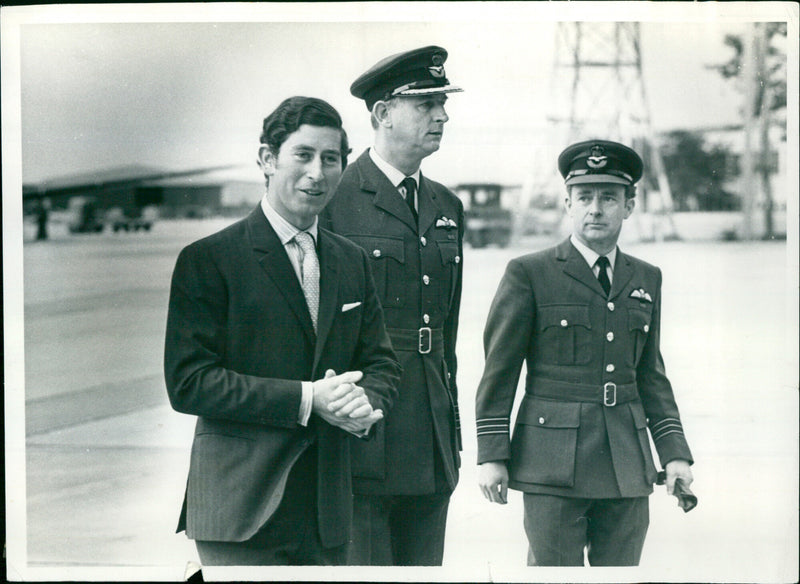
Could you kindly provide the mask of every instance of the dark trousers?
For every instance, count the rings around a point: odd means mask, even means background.
[[[347,545],[326,549],[320,541],[316,499],[317,472],[317,448],[313,446],[302,454],[290,472],[282,501],[269,521],[250,539],[242,542],[195,541],[202,565],[228,565],[345,565],[347,557]]]
[[[354,521],[348,561],[350,565],[438,566],[442,564],[447,513],[451,493],[437,493],[429,495],[414,496],[394,495],[385,496],[369,495],[354,495]]]
[[[649,505],[647,497],[612,499],[580,499],[538,494],[524,493],[524,524],[529,543],[528,566],[584,566],[584,550],[588,551],[588,561],[591,566],[635,566],[639,563],[649,522]]]

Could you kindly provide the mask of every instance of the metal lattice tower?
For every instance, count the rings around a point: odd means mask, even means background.
[[[642,155],[645,163],[645,175],[638,188],[640,204],[644,203],[645,209],[657,211],[660,225],[652,225],[650,237],[675,237],[675,230],[671,215],[672,205],[671,193],[651,124],[649,106],[643,80],[639,23],[627,22],[571,22],[558,24],[556,32],[556,47],[551,92],[554,108],[550,120],[556,123],[556,140],[565,146],[570,143],[593,138],[611,139],[630,145]]]

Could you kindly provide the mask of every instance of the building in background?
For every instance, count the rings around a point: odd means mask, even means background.
[[[147,166],[129,166],[55,178],[36,184],[27,183],[22,186],[25,216],[34,217],[43,200],[48,201],[52,209],[50,216],[52,221],[66,223],[71,233],[99,233],[106,229],[115,231],[149,231],[157,219],[198,218],[245,215],[260,199],[264,189],[263,182],[237,179],[223,174],[231,167],[211,167],[180,171],[171,171]]]

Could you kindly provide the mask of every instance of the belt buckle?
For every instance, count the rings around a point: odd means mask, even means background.
[[[432,332],[431,328],[427,327],[421,327],[418,332],[419,335],[418,340],[418,352],[421,354],[427,354],[431,352],[432,338]]]
[[[604,392],[603,399],[603,405],[608,407],[612,407],[616,405],[617,401],[617,396],[616,392],[617,388],[616,383],[612,382],[606,382],[603,387]]]

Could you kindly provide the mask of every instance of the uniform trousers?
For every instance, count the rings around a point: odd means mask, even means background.
[[[395,566],[442,566],[448,506],[452,492],[447,483],[438,451],[434,456],[435,493],[422,495],[354,495],[354,510],[353,531],[348,558],[349,565]]]
[[[317,448],[313,444],[300,457],[290,471],[282,501],[268,522],[251,538],[242,542],[227,542],[196,540],[195,542],[202,564],[207,566],[236,565],[344,565],[347,558],[347,544],[331,548],[325,548],[320,540],[317,509]]]
[[[442,565],[446,519],[451,494],[433,494],[416,496],[398,495],[377,496],[373,495],[354,495],[354,532],[348,561],[350,565],[399,566],[438,566]]]
[[[584,566],[584,550],[586,550],[590,566],[638,566],[649,522],[649,504],[648,497],[609,499],[582,499],[540,494],[524,493],[524,524],[529,543],[528,566]]]

